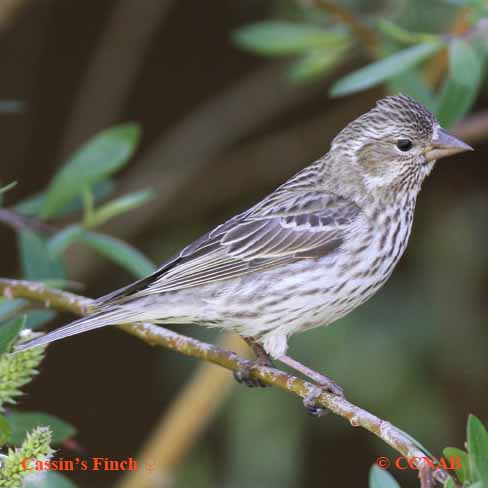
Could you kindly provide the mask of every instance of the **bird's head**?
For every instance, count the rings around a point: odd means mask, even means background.
[[[404,95],[386,97],[378,101],[375,107],[349,124],[332,142],[332,151],[338,151],[355,165],[368,189],[411,189],[418,192],[424,179],[432,170],[438,159],[472,149],[469,145],[451,135],[442,128],[434,116],[422,105],[411,98]]]

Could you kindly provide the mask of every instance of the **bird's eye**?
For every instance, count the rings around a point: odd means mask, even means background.
[[[413,144],[411,140],[407,139],[399,139],[396,144],[398,149],[403,152],[406,152],[410,150],[413,146]]]

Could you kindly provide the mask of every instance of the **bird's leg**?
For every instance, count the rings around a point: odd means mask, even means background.
[[[287,355],[283,355],[276,358],[281,362],[311,379],[330,393],[340,396],[344,395],[343,389],[339,386],[332,380],[326,376],[319,373],[306,366]]]
[[[326,376],[319,373],[306,366],[287,355],[283,355],[276,358],[282,363],[301,373],[315,382],[318,386],[309,392],[303,399],[304,406],[311,415],[319,417],[327,413],[327,410],[321,407],[317,406],[316,401],[320,396],[324,390],[332,394],[342,397],[344,394],[343,389],[332,380]]]
[[[253,337],[242,337],[252,350],[256,357],[256,363],[260,366],[273,367],[273,364],[269,355],[259,343]],[[257,379],[251,377],[250,373],[253,363],[249,362],[242,368],[234,372],[234,376],[237,382],[244,384],[249,387],[267,387],[268,385]]]

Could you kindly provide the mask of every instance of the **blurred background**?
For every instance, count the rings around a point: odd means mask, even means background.
[[[152,188],[154,196],[143,206],[104,225],[102,232],[129,242],[158,264],[213,226],[249,206],[308,163],[325,153],[332,138],[345,124],[373,106],[392,86],[379,85],[369,90],[338,98],[329,97],[329,87],[340,78],[372,60],[354,45],[333,68],[301,83],[287,78],[288,60],[260,57],[236,45],[235,30],[259,21],[281,18],[304,22],[314,15],[327,25],[337,25],[337,19],[293,1],[100,0],[79,2],[60,0],[1,0],[0,5],[0,97],[1,185],[17,180],[18,184],[7,196],[10,206],[42,190],[71,153],[96,133],[116,123],[131,121],[142,125],[142,140],[135,155],[115,179],[114,196]],[[488,279],[488,174],[487,159],[486,81],[481,83],[472,113],[481,114],[474,133],[464,133],[477,151],[440,162],[419,198],[414,229],[407,252],[387,285],[369,303],[329,328],[318,329],[292,339],[290,355],[329,375],[344,387],[349,399],[407,431],[437,455],[445,445],[463,446],[467,414],[474,413],[488,421],[487,355]],[[298,398],[273,389],[250,390],[235,384],[227,371],[220,389],[201,389],[216,405],[199,413],[197,405],[182,404],[190,417],[199,417],[201,425],[155,486],[258,488],[317,486],[367,487],[368,470],[378,456],[395,456],[394,452],[371,435],[332,415],[318,420],[307,416]],[[137,457],[145,442],[201,365],[195,360],[150,347],[127,334],[108,328],[51,345],[40,374],[29,387],[19,409],[47,412],[71,422],[79,433],[60,449],[64,458],[101,456],[111,458]],[[466,3],[437,0],[350,0],[335,2],[363,19],[388,17],[417,32],[447,33]],[[64,255],[68,278],[84,285],[79,292],[93,298],[126,284],[134,277],[87,247],[75,243]],[[4,224],[0,227],[1,277],[20,277],[16,234]],[[110,487],[122,481],[121,473],[65,472],[80,487]],[[196,327],[177,327],[180,332],[213,342],[219,335]],[[404,487],[417,486],[415,473],[393,472]],[[63,313],[47,324],[51,328],[72,318]],[[68,216],[59,225],[74,221]]]

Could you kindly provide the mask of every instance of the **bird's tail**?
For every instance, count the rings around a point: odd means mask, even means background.
[[[113,325],[130,322],[134,322],[137,316],[136,312],[126,308],[118,307],[111,309],[102,311],[86,317],[79,319],[49,333],[19,344],[15,346],[15,352],[19,352],[39,346],[48,344],[55,341],[91,330],[109,325]]]

